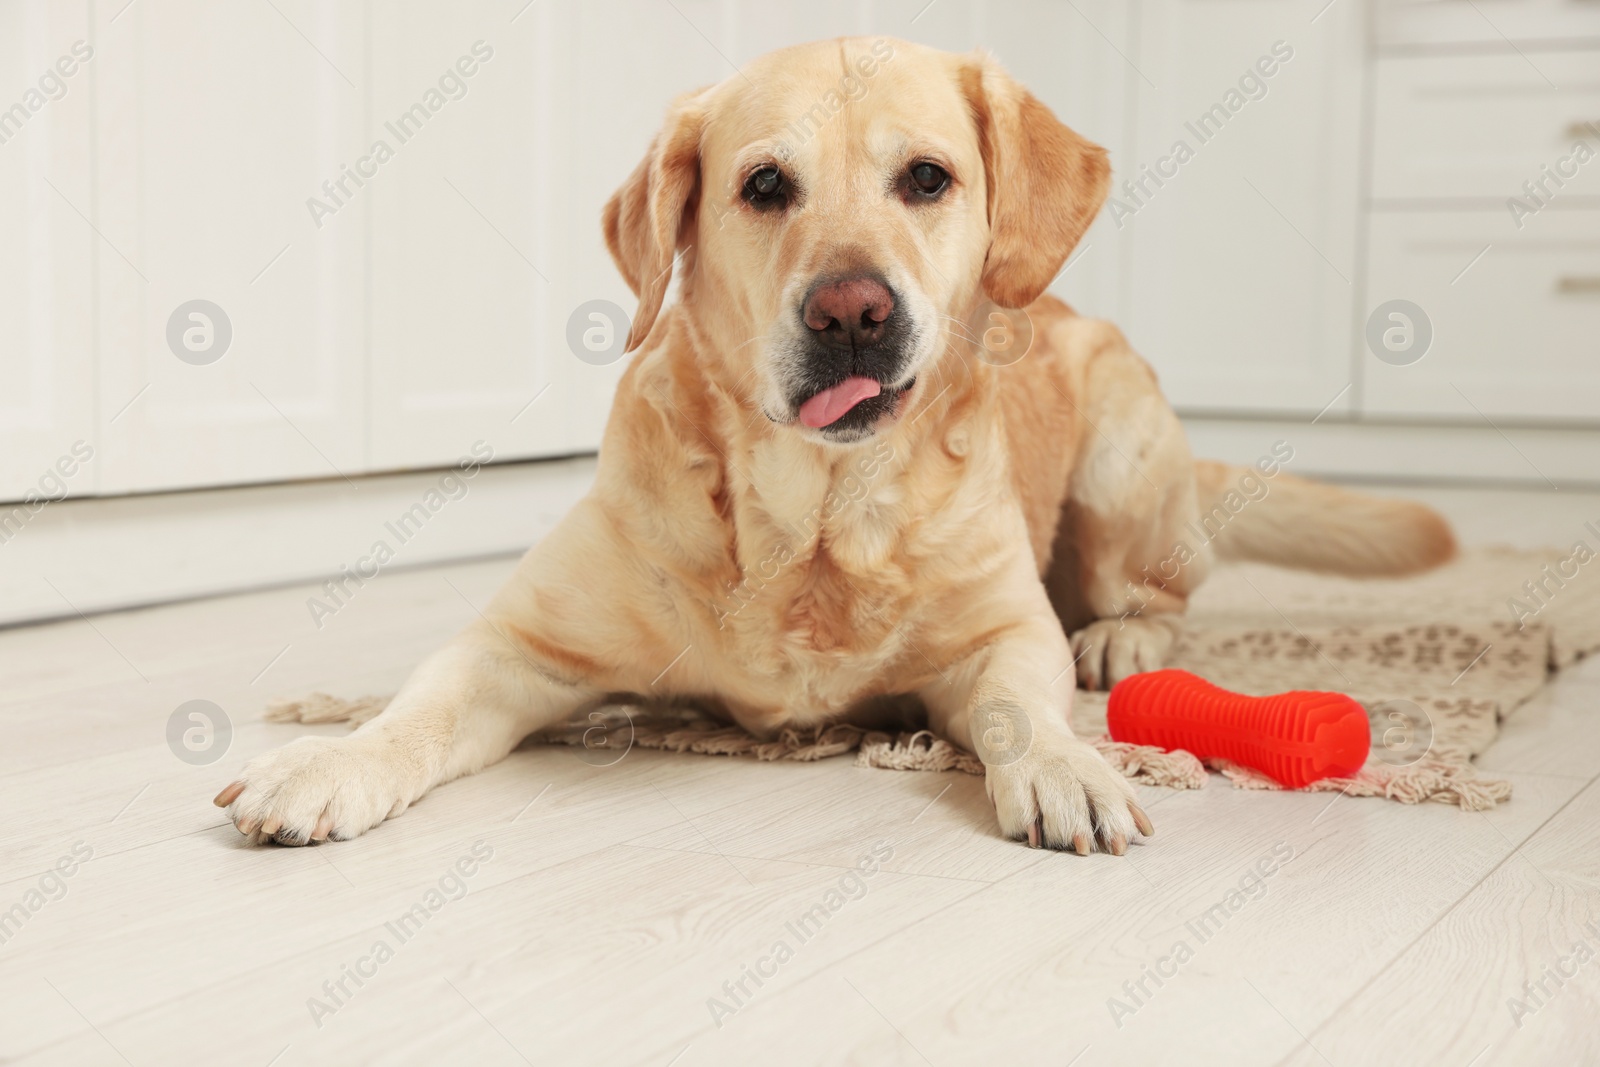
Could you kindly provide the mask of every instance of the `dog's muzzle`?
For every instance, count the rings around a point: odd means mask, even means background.
[[[893,413],[912,381],[899,381],[908,363],[912,332],[893,290],[884,279],[866,274],[822,281],[815,285],[802,303],[799,314],[805,328],[802,343],[802,366],[790,399],[802,425],[837,436],[857,436],[882,417]]]

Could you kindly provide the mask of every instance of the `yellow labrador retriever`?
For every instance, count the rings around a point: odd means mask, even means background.
[[[935,732],[982,756],[1001,832],[1036,845],[1122,854],[1134,832],[1153,832],[1129,784],[1067,725],[1075,681],[1097,687],[1161,664],[1189,596],[1218,553],[1353,573],[1396,574],[1431,566],[1454,552],[1449,526],[1421,505],[1373,500],[1274,473],[1270,495],[1247,492],[1259,474],[1195,461],[1152,373],[1111,324],[1083,319],[1044,292],[1101,206],[1109,178],[1105,152],[1075,134],[985,55],[953,55],[898,41],[834,40],[782,50],[676,103],[645,158],[605,208],[603,229],[615,263],[640,300],[629,345],[638,349],[616,392],[593,490],[519,566],[480,620],[419,667],[383,713],[346,738],[305,738],[255,759],[215,800],[251,840],[293,844],[354,837],[402,811],[435,786],[500,760],[524,737],[621,693],[699,702],[759,735],[868,714],[883,698],[918,698]],[[1022,357],[997,358],[985,335],[1008,330]],[[662,309],[675,270],[680,300]]]

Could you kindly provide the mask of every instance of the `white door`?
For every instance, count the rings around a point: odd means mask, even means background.
[[[1285,0],[1144,0],[1138,50],[1130,54],[1137,104],[1136,158],[1121,167],[1109,210],[1133,235],[1133,282],[1128,329],[1136,347],[1157,367],[1168,398],[1188,412],[1317,413],[1332,402],[1339,411],[1350,405],[1352,316],[1355,301],[1363,4],[1335,3],[1322,10]]]
[[[362,7],[285,0],[272,4],[218,4],[197,0],[98,6],[95,47],[98,304],[100,490],[106,493],[352,475],[366,468],[364,433],[363,196],[350,197],[318,228],[306,203],[339,177],[363,139],[364,31]]]
[[[89,176],[91,78],[86,68],[95,62],[86,4],[31,1],[0,6],[0,171],[0,369],[0,502],[94,492],[97,472],[90,294],[96,238],[89,219],[92,201]],[[16,534],[16,524],[0,517],[0,542]]]

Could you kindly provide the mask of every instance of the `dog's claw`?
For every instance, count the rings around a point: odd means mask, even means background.
[[[223,789],[213,800],[214,805],[218,807],[226,807],[233,803],[244,790],[246,785],[242,782],[235,781]]]
[[[1028,824],[1028,845],[1032,848],[1037,848],[1041,847],[1042,830],[1042,818],[1037,818]]]
[[[1152,822],[1144,811],[1136,804],[1130,802],[1129,811],[1133,816],[1138,829],[1144,836],[1153,836],[1155,831]]]
[[[1113,855],[1120,856],[1125,855],[1127,848],[1127,840],[1125,836],[1119,833],[1110,838],[1107,844],[1108,849]]]
[[[408,806],[408,786],[384,745],[366,745],[356,738],[304,737],[286,746],[258,756],[247,765],[240,777],[245,786],[228,807],[228,816],[252,844],[275,843],[292,846],[309,845],[315,832],[318,840],[347,840],[400,813]]]
[[[1080,833],[1073,836],[1073,847],[1075,852],[1081,856],[1087,856],[1090,852],[1090,843],[1087,834]]]

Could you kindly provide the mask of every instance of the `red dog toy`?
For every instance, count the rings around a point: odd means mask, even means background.
[[[1220,757],[1261,771],[1289,788],[1298,788],[1324,777],[1353,775],[1365,762],[1370,746],[1369,718],[1360,704],[1349,696],[1331,692],[1295,691],[1264,697],[1252,697],[1224,690],[1187,671],[1168,669],[1131,676],[1118,683],[1110,692],[1107,717],[1109,733],[1114,741],[1186,750],[1203,759]]]

